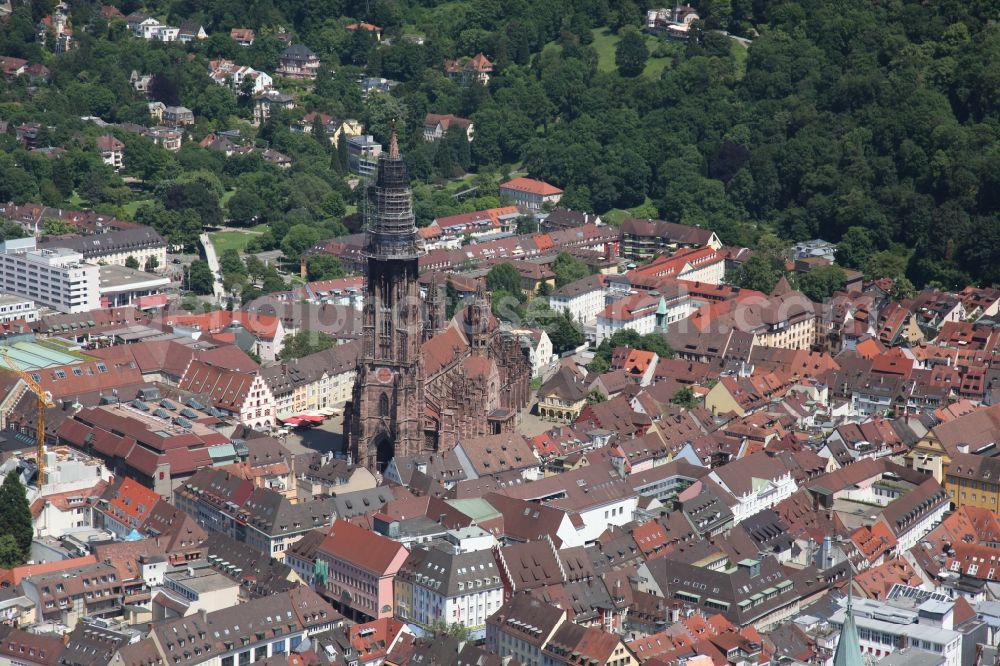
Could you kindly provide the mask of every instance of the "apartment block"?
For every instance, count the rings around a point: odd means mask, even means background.
[[[37,249],[34,238],[7,240],[0,245],[0,291],[32,299],[38,303],[66,313],[80,313],[100,308],[99,266],[85,263],[83,255],[79,252],[64,248]]]

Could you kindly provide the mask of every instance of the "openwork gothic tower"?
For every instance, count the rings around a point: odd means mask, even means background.
[[[423,315],[418,277],[418,258],[420,251],[412,206],[408,172],[393,134],[388,151],[380,155],[376,179],[367,189],[366,236],[365,251],[367,266],[363,321],[363,345],[352,400],[346,413],[345,430],[349,449],[355,461],[364,464],[374,472],[380,472],[395,455],[414,455],[423,449],[424,383],[421,347],[423,340]]]

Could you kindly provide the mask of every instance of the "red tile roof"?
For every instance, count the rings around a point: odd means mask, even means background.
[[[206,333],[217,333],[221,332],[234,322],[240,324],[247,330],[260,338],[273,339],[277,332],[280,321],[275,316],[251,312],[219,310],[208,313],[186,315],[172,314],[165,319],[168,326],[176,326],[195,327]]]
[[[319,548],[319,553],[351,564],[381,576],[392,575],[401,563],[400,554],[407,550],[399,543],[373,532],[354,525],[342,519],[337,519]]]
[[[180,389],[202,395],[210,396],[214,406],[236,413],[241,411],[257,373],[240,372],[197,360],[191,362],[179,383]]]
[[[108,152],[113,151],[119,151],[124,149],[124,144],[114,136],[110,135],[103,135],[98,138],[96,143],[99,150]]]
[[[11,569],[0,569],[0,581],[6,581],[17,586],[26,577],[57,572],[78,567],[98,563],[94,555],[87,556],[45,563],[25,565]]]
[[[466,131],[473,124],[470,119],[459,117],[452,114],[435,114],[429,113],[425,116],[424,127],[432,130],[440,124],[444,131],[448,131],[452,125]]]
[[[361,663],[368,663],[382,660],[405,629],[405,624],[394,618],[381,618],[370,622],[355,625],[349,629],[349,637],[352,645],[356,651]]]
[[[51,393],[53,398],[74,398],[82,394],[113,389],[120,390],[124,387],[137,385],[145,383],[141,373],[134,363],[116,364],[100,361],[85,361],[82,362],[36,370],[30,373],[43,388]]]
[[[562,194],[562,190],[546,182],[524,177],[518,177],[504,183],[500,187],[501,191],[505,189],[518,191],[541,196],[550,196]]]
[[[617,321],[630,321],[643,316],[648,316],[654,313],[659,304],[659,299],[644,293],[637,293],[625,297],[607,306],[599,315],[602,318]]]
[[[485,223],[492,227],[499,227],[501,223],[500,218],[504,216],[517,215],[518,211],[517,206],[507,206],[442,217],[435,219],[435,224],[443,230],[455,227],[464,227],[470,225],[480,225]]]
[[[351,23],[345,26],[345,30],[354,31],[359,28],[370,32],[381,33],[384,29],[371,23],[363,22],[358,23]]]
[[[117,487],[110,490],[106,497],[108,501],[107,513],[124,524],[136,528],[141,527],[160,498],[158,494],[129,478],[124,478]]]
[[[93,487],[59,493],[49,494],[35,499],[32,503],[30,508],[33,518],[37,519],[41,514],[46,504],[54,506],[60,511],[66,511],[78,507],[88,506],[90,499],[101,495],[108,486],[108,481],[100,480]]]

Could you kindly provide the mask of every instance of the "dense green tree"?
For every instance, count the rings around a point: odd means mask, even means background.
[[[486,275],[486,286],[492,292],[502,292],[516,297],[519,301],[523,302],[524,298],[522,288],[522,284],[521,275],[513,265],[509,263],[501,263],[493,266]]]
[[[59,218],[50,217],[45,219],[42,226],[42,232],[44,235],[55,236],[73,234],[78,232],[77,227],[70,222],[66,220]]]
[[[690,386],[686,386],[675,391],[671,399],[671,403],[689,409],[695,408],[697,400],[693,390]]]
[[[7,474],[0,488],[0,535],[9,535],[13,537],[16,543],[20,557],[19,564],[25,562],[28,558],[34,533],[32,518],[25,488],[19,479],[20,475],[16,468]]]
[[[248,277],[252,280],[258,280],[263,278],[267,272],[267,268],[260,258],[252,254],[251,254],[246,257],[245,261]]]
[[[196,211],[190,209],[180,210],[168,210],[159,202],[142,204],[136,211],[135,218],[137,222],[151,226],[173,244],[182,246],[188,249],[194,249],[197,244],[197,240],[202,228],[202,222]]]
[[[219,257],[219,266],[224,276],[229,276],[246,278],[247,274],[247,270],[238,250],[234,248],[228,248],[223,251]]]
[[[636,29],[631,27],[621,31],[621,38],[615,47],[615,63],[621,76],[634,77],[640,75],[644,71],[649,55],[644,36]]]
[[[799,290],[813,301],[820,302],[830,297],[834,292],[843,290],[846,285],[846,279],[843,269],[835,265],[830,265],[817,268],[800,276],[797,281]]]
[[[310,281],[335,279],[345,275],[341,262],[336,257],[325,254],[317,254],[309,257],[306,263],[307,267],[307,276]]]
[[[0,241],[22,238],[27,235],[23,227],[15,222],[7,221],[0,221]]]
[[[585,339],[582,331],[582,327],[576,323],[566,311],[556,316],[546,328],[553,347],[554,353],[561,354],[575,349],[584,343]]]
[[[322,238],[323,234],[320,230],[312,226],[305,224],[296,224],[288,230],[281,242],[281,249],[287,259],[293,261],[298,261],[302,253],[314,246]]]
[[[170,152],[161,147],[154,144],[147,138],[130,133],[123,133],[121,138],[125,147],[123,151],[125,173],[142,179],[155,182],[178,175],[177,163]]]
[[[335,344],[335,340],[327,334],[310,330],[304,330],[286,337],[278,358],[284,361],[296,359],[331,348]]]
[[[404,123],[407,113],[406,107],[396,98],[388,94],[377,92],[370,95],[366,102],[364,116],[366,129],[374,136],[376,140],[387,145],[391,132],[395,127],[397,133],[403,134],[405,129]]]
[[[38,187],[37,181],[23,169],[15,166],[4,168],[0,164],[0,201],[12,201],[18,204],[23,204],[37,196]]]
[[[144,271],[148,273],[154,273],[159,266],[159,261],[157,257],[151,255],[147,259],[143,268]]]
[[[739,287],[759,291],[766,294],[770,293],[782,275],[781,271],[775,268],[772,261],[761,255],[755,254],[727,276],[727,280],[732,284]]]
[[[552,265],[552,270],[555,274],[556,288],[560,287],[588,276],[591,274],[590,268],[584,263],[576,258],[568,252],[560,252],[556,258]]]
[[[2,534],[0,537],[0,568],[9,569],[22,565],[25,561],[20,548],[15,537],[11,534]]]
[[[850,227],[838,243],[836,257],[837,263],[848,268],[859,269],[863,270],[874,253],[875,249],[870,233],[865,227]]]
[[[165,185],[160,192],[160,199],[168,211],[190,211],[196,214],[201,222],[201,226],[220,226],[222,222],[222,211],[219,205],[219,197],[205,182],[198,180],[187,182],[174,181]]]
[[[125,267],[137,270],[140,268],[140,264],[138,260],[134,256],[130,255],[125,259]]]
[[[211,269],[206,261],[198,259],[192,262],[188,267],[186,273],[186,286],[188,290],[200,295],[208,295],[213,293],[214,289],[214,278]]]

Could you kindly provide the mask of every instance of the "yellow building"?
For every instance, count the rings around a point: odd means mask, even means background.
[[[1000,459],[958,452],[952,455],[946,474],[945,487],[955,508],[966,506],[986,508],[997,512],[1000,499]]]
[[[587,388],[577,377],[573,370],[562,366],[557,373],[544,384],[540,388],[538,392],[538,413],[543,419],[567,423],[572,423],[579,415],[586,405],[588,393]]]
[[[740,417],[746,414],[745,410],[733,395],[728,384],[718,381],[708,392],[705,397],[705,407],[714,415],[724,414],[734,412]]]
[[[995,444],[1000,438],[1000,404],[976,410],[938,425],[924,435],[907,457],[907,462],[915,469],[933,475],[942,485],[947,477],[952,460],[959,451],[975,452]]]
[[[929,430],[913,449],[906,454],[907,465],[913,469],[929,475],[943,485],[945,481],[945,475],[951,460],[950,454],[941,443],[934,430]]]

